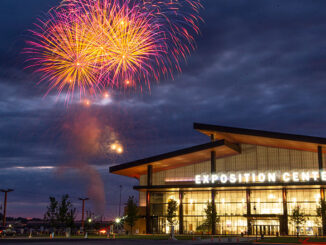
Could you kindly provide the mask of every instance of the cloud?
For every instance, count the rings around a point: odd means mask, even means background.
[[[326,88],[325,84],[326,70],[326,24],[325,1],[220,1],[205,1],[203,15],[205,22],[201,26],[201,35],[198,40],[198,48],[183,66],[183,73],[175,76],[175,80],[163,80],[156,84],[152,84],[151,90],[141,93],[130,91],[109,91],[110,99],[97,98],[88,108],[77,101],[67,107],[61,97],[57,100],[54,92],[44,99],[45,85],[36,86],[37,79],[26,71],[22,70],[21,57],[17,53],[18,46],[12,46],[37,15],[46,10],[54,2],[41,0],[37,4],[29,3],[12,11],[18,11],[10,15],[0,15],[2,33],[9,38],[0,41],[0,162],[2,185],[15,188],[12,199],[18,206],[12,206],[12,213],[39,215],[39,207],[33,208],[33,202],[47,203],[48,195],[61,195],[68,192],[76,201],[76,206],[80,205],[77,199],[80,195],[86,195],[86,185],[77,171],[67,171],[61,176],[55,175],[53,170],[39,170],[40,166],[58,167],[65,162],[65,149],[70,146],[63,140],[61,126],[71,115],[86,111],[96,117],[98,121],[112,129],[125,148],[124,155],[111,154],[97,155],[89,159],[89,164],[97,169],[103,179],[106,196],[106,215],[112,218],[117,215],[118,207],[119,185],[123,185],[123,197],[125,201],[129,195],[136,195],[131,186],[138,184],[136,180],[107,173],[109,166],[205,142],[210,139],[192,129],[193,121],[199,122],[321,136],[326,137],[326,117],[324,110]],[[3,0],[7,10],[16,0]],[[18,203],[24,201],[24,211],[20,211]]]

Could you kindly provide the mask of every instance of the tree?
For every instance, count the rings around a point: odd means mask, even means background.
[[[137,209],[137,205],[134,199],[134,196],[129,196],[126,206],[126,215],[125,222],[130,226],[131,230],[131,235],[133,231],[132,232],[133,226],[134,226],[137,219],[138,219],[137,214],[138,210]]]
[[[177,221],[173,219],[177,216],[176,213],[178,206],[177,201],[176,201],[172,199],[170,199],[169,201],[168,199],[167,216],[167,220],[170,226],[173,227],[176,222]],[[171,231],[172,233],[172,228]]]
[[[305,218],[303,211],[301,211],[301,207],[300,206],[296,206],[293,210],[292,212],[292,216],[290,216],[291,221],[295,226],[297,230],[297,236],[299,236],[299,229],[301,225],[305,223],[306,219],[306,216]]]
[[[324,199],[320,199],[320,203],[316,210],[317,213],[317,217],[322,217],[321,218],[322,223],[321,221],[322,228],[324,230],[322,230],[324,237],[326,234],[326,201]],[[317,219],[320,220],[319,218]]]
[[[50,203],[44,216],[44,219],[48,222],[50,226],[54,228],[58,228],[58,226],[71,227],[73,227],[75,218],[76,210],[69,199],[69,194],[68,196],[67,194],[62,196],[60,203],[57,201],[55,197],[49,197]]]
[[[204,226],[206,226],[208,231],[212,231],[213,223],[218,224],[220,220],[220,219],[217,215],[216,206],[212,204],[214,203],[207,202],[207,207],[208,208],[204,209],[206,217],[206,219],[204,223]]]
[[[58,222],[65,227],[70,227],[71,229],[74,225],[75,216],[76,210],[73,206],[73,205],[69,199],[69,195],[67,194],[66,194],[62,196],[60,204],[58,207],[57,218]]]
[[[55,228],[57,227],[57,217],[58,203],[55,198],[56,197],[49,197],[50,203],[48,207],[47,205],[47,210],[44,216],[44,220],[48,222],[50,226],[50,227]]]
[[[171,232],[171,236],[173,239],[174,235],[174,225],[176,224],[176,220],[174,218],[177,216],[176,213],[178,206],[177,201],[173,200],[174,199],[170,199],[168,200],[167,215],[167,220],[171,228],[170,230]]]
[[[66,223],[65,223],[67,227],[73,228],[75,225],[76,212],[76,208],[72,208],[68,211],[67,216]]]

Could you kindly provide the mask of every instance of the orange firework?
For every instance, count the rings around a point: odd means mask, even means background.
[[[27,42],[33,46],[25,50],[34,56],[28,60],[32,62],[31,67],[36,67],[36,71],[42,73],[42,80],[46,80],[50,82],[49,90],[57,88],[59,93],[67,87],[68,95],[74,91],[77,86],[82,94],[88,91],[94,92],[98,87],[99,83],[97,71],[99,67],[97,61],[90,51],[92,44],[92,39],[96,38],[84,23],[77,21],[71,22],[68,27],[64,17],[56,15],[56,18],[52,18],[46,23],[44,23],[45,28],[40,26],[40,32],[32,31],[37,40]],[[62,21],[57,21],[59,19]]]
[[[81,95],[87,93],[94,94],[99,90],[107,86],[111,87],[148,86],[150,81],[157,80],[162,76],[172,75],[174,70],[181,71],[179,60],[184,59],[194,47],[194,35],[198,34],[198,28],[197,24],[200,19],[198,15],[199,2],[187,0],[179,1],[168,0],[162,1],[151,1],[89,0],[64,0],[58,8],[54,10],[47,22],[40,22],[39,31],[31,31],[36,40],[27,42],[32,46],[26,51],[33,56],[28,60],[32,62],[31,67],[36,67],[36,71],[42,73],[42,80],[50,82],[49,90],[56,88],[60,93],[67,88],[68,96],[78,87]]]

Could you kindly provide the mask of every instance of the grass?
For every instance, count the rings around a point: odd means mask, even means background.
[[[115,235],[115,239],[119,239],[140,240],[168,240],[171,236],[167,234],[157,234],[151,235],[153,234],[149,235]],[[183,240],[202,239],[209,239],[213,236],[209,235],[175,235],[175,238],[179,240]],[[100,235],[91,234],[87,235],[88,239],[107,239],[107,235]],[[32,238],[37,239],[37,238],[50,239],[49,235],[33,235]],[[73,235],[69,238],[74,239],[83,239],[85,235]],[[55,235],[54,239],[62,239],[67,238],[63,235]],[[28,236],[22,236],[18,235],[20,236],[15,236],[15,238],[28,238]],[[215,238],[219,237],[216,234]],[[5,237],[8,238],[13,238],[11,237]],[[112,236],[109,237],[112,238]]]
[[[170,235],[166,234],[158,234],[154,235],[118,235],[117,234],[116,239],[137,239],[156,240],[168,240],[170,237]],[[176,233],[175,238],[178,240],[183,240],[202,239],[210,239],[212,238],[212,235],[177,235]],[[214,238],[223,237],[241,237],[239,236],[226,236],[215,235],[213,236]]]
[[[298,237],[300,238],[294,237],[267,237],[260,242],[269,243],[299,243],[308,238],[308,242],[326,242],[326,237]],[[170,236],[167,234],[157,234],[153,235],[116,235],[115,238],[117,239],[140,240],[168,240]],[[176,239],[182,240],[203,239],[209,239],[213,236],[209,235],[175,235]],[[88,237],[90,239],[107,239],[107,235],[101,235],[89,234]],[[82,235],[74,235],[69,238],[74,239],[82,239],[85,237]],[[49,238],[49,235],[36,235],[32,238]],[[67,237],[60,235],[56,235],[54,239],[63,239]],[[14,238],[28,238],[28,236],[17,236]],[[221,237],[228,237],[224,236],[215,235],[214,238]],[[231,237],[241,237],[239,236],[228,236]],[[255,238],[252,235],[251,238]],[[12,237],[7,237],[10,238]]]
[[[116,239],[138,239],[155,240],[166,240],[170,237],[167,235],[116,235]]]
[[[304,240],[308,238],[308,242],[325,242],[326,244],[326,238],[324,237],[298,237],[300,238],[294,237],[274,237],[270,238],[266,238],[261,241],[261,242],[268,243],[300,243]]]

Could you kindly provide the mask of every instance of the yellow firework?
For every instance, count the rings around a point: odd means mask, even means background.
[[[107,0],[64,0],[58,8],[51,11],[50,18],[45,22],[41,22],[37,31],[32,31],[35,40],[27,42],[32,46],[27,51],[32,57],[28,60],[33,63],[29,67],[36,67],[36,71],[42,73],[42,81],[49,81],[49,90],[56,88],[60,92],[67,91],[68,98],[78,88],[81,95],[87,93],[95,94],[100,89],[107,86],[123,87],[141,85],[149,85],[150,80],[158,80],[161,75],[172,75],[173,70],[181,71],[179,61],[185,58],[194,47],[194,39],[192,32],[198,35],[198,28],[196,24],[199,20],[196,14],[200,5],[196,1],[184,0],[180,1],[172,0],[155,1]],[[185,11],[190,13],[184,15]]]

